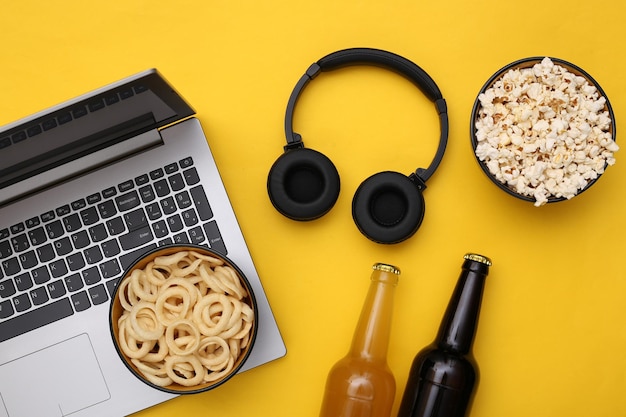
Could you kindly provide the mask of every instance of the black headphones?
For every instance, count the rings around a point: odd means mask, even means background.
[[[353,218],[359,230],[373,242],[389,244],[398,243],[412,236],[421,224],[425,210],[422,192],[426,187],[425,183],[432,175],[443,158],[448,138],[448,120],[446,103],[433,79],[416,64],[396,54],[382,50],[367,48],[352,48],[331,53],[310,66],[297,83],[289,99],[285,119],[285,131],[287,142],[283,153],[272,166],[268,176],[267,187],[270,200],[276,209],[285,216],[294,220],[303,221],[313,220],[324,215],[334,206],[340,192],[340,181],[338,171],[328,157],[314,150],[305,148],[301,136],[293,131],[293,116],[296,103],[306,85],[321,72],[329,71],[351,65],[375,65],[394,71],[410,80],[434,103],[439,116],[441,133],[435,157],[427,169],[419,168],[408,176],[396,172],[386,171],[372,175],[359,186],[353,198],[352,209]]]

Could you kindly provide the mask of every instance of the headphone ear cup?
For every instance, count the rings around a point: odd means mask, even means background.
[[[340,179],[336,168],[329,158],[317,151],[305,148],[295,148],[287,151],[281,155],[273,165],[268,175],[267,187],[270,200],[276,209],[285,216],[294,220],[307,221],[316,219],[327,213],[334,205],[338,197],[340,189]]]
[[[352,210],[353,218],[359,230],[367,237],[374,242],[388,244],[398,243],[412,236],[420,226],[424,216],[425,208],[423,195],[414,182],[404,175],[396,172],[386,171],[371,176],[360,185],[353,198]]]

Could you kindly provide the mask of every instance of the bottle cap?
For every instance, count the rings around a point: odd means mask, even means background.
[[[492,263],[491,261],[488,257],[481,255],[473,253],[468,253],[464,255],[464,259],[479,262],[484,264],[491,267]]]
[[[400,269],[392,265],[388,264],[381,263],[377,263],[373,265],[373,269],[376,270],[392,273],[396,275],[400,275],[401,272]]]

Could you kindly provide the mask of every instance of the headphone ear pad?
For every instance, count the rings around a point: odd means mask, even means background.
[[[420,226],[424,216],[425,208],[423,195],[415,183],[406,176],[396,172],[386,171],[372,175],[361,184],[354,195],[352,207],[353,218],[359,230],[367,237],[374,242],[388,244],[398,243],[412,236]]]
[[[327,213],[334,205],[338,197],[340,189],[340,178],[336,168],[329,158],[317,151],[306,148],[295,148],[287,151],[280,156],[273,165],[268,175],[267,187],[270,200],[276,209],[285,216],[294,220],[305,221],[317,219]]]

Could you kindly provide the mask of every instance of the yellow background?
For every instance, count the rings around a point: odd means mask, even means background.
[[[505,194],[486,179],[473,157],[469,139],[469,115],[477,92],[491,74],[509,62],[528,56],[549,55],[573,62],[591,74],[602,86],[614,108],[619,133],[626,112],[625,4],[618,0],[577,0],[319,1],[111,0],[105,2],[5,0],[0,8],[0,125],[150,67],[157,67],[194,106],[203,124],[288,349],[288,356],[242,374],[215,391],[176,399],[137,414],[141,417],[212,415],[279,417],[317,417],[327,372],[333,363],[346,353],[368,284],[372,263],[389,262],[401,268],[388,361],[397,379],[396,413],[412,359],[419,349],[431,342],[457,278],[464,253],[473,250],[494,260],[487,282],[474,350],[482,375],[471,415],[489,417],[626,416],[625,240],[626,164],[622,154],[594,187],[570,201],[539,208]],[[283,122],[286,101],[297,80],[311,63],[334,50],[358,46],[388,49],[417,63],[435,79],[448,103],[451,130],[446,156],[425,190],[426,216],[418,234],[404,243],[391,246],[375,245],[360,235],[351,219],[351,197],[360,182],[373,173],[386,169],[407,173],[430,163],[439,134],[434,106],[405,79],[376,68],[351,68],[324,74],[308,87],[297,108],[294,126],[308,146],[327,154],[336,164],[342,179],[342,192],[334,209],[318,222],[300,223],[283,218],[272,208],[266,193],[266,175],[284,145]]]

